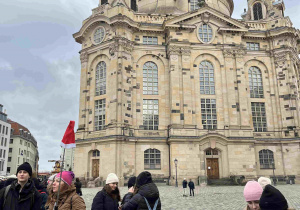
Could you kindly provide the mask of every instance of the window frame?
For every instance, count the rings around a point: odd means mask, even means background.
[[[144,151],[144,170],[161,170],[161,151],[157,149],[153,148],[150,148]],[[148,159],[148,161],[150,162],[146,163]],[[152,161],[153,159],[153,163],[151,163]],[[153,154],[153,158],[152,156]]]
[[[189,11],[193,11],[199,9],[200,7],[198,5],[199,1],[198,3],[198,0],[190,0],[189,3],[190,4],[189,7]]]
[[[211,42],[213,42],[214,39],[215,37],[215,33],[212,26],[210,23],[205,23],[205,22],[203,22],[198,25],[198,27],[197,27],[197,36],[200,42],[204,44],[210,44]],[[203,31],[203,27],[205,25],[207,26],[207,31],[206,31],[207,33],[205,33],[203,32],[202,34],[207,34],[208,36],[207,36],[208,41],[203,40],[202,36],[200,35],[201,33],[200,33],[200,29],[202,29],[202,31]],[[209,29],[211,30],[211,33],[209,33],[207,32]],[[211,34],[211,37],[209,37],[210,34]],[[203,37],[206,38],[206,37]],[[209,39],[210,38],[210,39]]]
[[[271,150],[267,149],[263,149],[259,151],[259,157],[260,169],[273,169],[273,164],[271,163],[274,163],[274,170],[275,168],[274,152]]]
[[[265,103],[263,102],[251,102],[251,109],[253,125],[254,132],[267,132],[268,128],[266,112]],[[264,113],[262,112],[262,108],[264,108]],[[257,108],[259,108],[259,112],[258,113]],[[252,109],[255,108],[255,111]],[[264,125],[265,123],[265,127]]]
[[[158,83],[158,68],[157,64],[151,61],[147,61],[149,62],[145,62],[143,66],[143,95],[157,95],[159,94]]]
[[[106,62],[102,61],[101,61],[97,64],[95,74],[95,95],[97,96],[104,95],[106,94],[106,90],[107,74],[107,67]]]
[[[210,61],[206,60],[204,60],[200,62],[199,67],[199,78],[200,90],[200,94],[205,95],[214,95],[216,94],[215,81],[215,70],[213,65]],[[211,66],[213,68],[208,68]],[[208,91],[208,92],[205,91],[209,90]],[[207,82],[206,80],[207,78]],[[212,82],[211,80],[212,78]]]
[[[253,13],[253,20],[257,20],[258,21],[264,18],[263,15],[263,7],[261,2],[255,2],[252,7]]]
[[[103,130],[105,129],[106,115],[106,100],[105,98],[103,99],[95,100],[94,108],[95,106],[94,115],[94,130],[97,131]],[[97,115],[97,106],[101,106],[98,111],[99,113],[99,115]],[[101,102],[101,104],[97,104],[97,102]],[[100,118],[101,116],[101,120]],[[101,113],[103,114],[100,114]]]
[[[143,99],[143,126],[144,130],[158,130],[159,126],[159,100],[157,99]],[[152,106],[153,108],[150,107]],[[156,108],[157,105],[157,109]],[[157,112],[155,111],[157,110]],[[152,115],[151,113],[152,111]]]
[[[201,98],[200,100],[201,108],[201,122],[203,129],[210,130],[217,130],[218,123],[217,116],[217,110],[216,99]],[[213,103],[212,104],[212,99],[215,102]],[[207,122],[210,121],[210,123]]]
[[[92,34],[92,39],[91,39],[93,44],[96,45],[101,44],[104,40],[106,36],[106,30],[104,26],[100,26],[96,28],[95,29]],[[101,31],[99,35],[97,36],[101,36],[96,38],[97,39],[99,39],[99,41],[96,41],[95,38],[95,36],[98,34],[96,34],[99,29]]]
[[[156,36],[143,36],[143,45],[158,45],[158,37]]]
[[[252,51],[260,51],[260,43],[254,42],[246,42],[247,50]]]
[[[263,81],[263,77],[261,69],[256,66],[251,66],[248,71],[249,88],[250,94],[250,98],[264,98],[264,90]]]

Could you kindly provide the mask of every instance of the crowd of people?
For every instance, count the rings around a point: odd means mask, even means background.
[[[0,209],[7,210],[85,210],[86,206],[82,197],[82,193],[81,189],[82,185],[77,177],[75,182],[73,183],[75,176],[72,171],[64,171],[49,177],[48,182],[40,182],[39,179],[32,177],[32,169],[29,163],[25,162],[17,168],[16,178],[12,178],[0,181]],[[153,181],[150,172],[144,171],[137,176],[131,177],[128,182],[128,193],[121,199],[119,187],[119,180],[116,174],[110,173],[107,177],[105,185],[94,197],[91,209],[96,210],[162,210],[160,197],[158,188]],[[287,201],[280,191],[271,185],[271,180],[265,177],[261,177],[256,181],[250,181],[245,185],[244,192],[244,197],[247,204],[244,210],[286,210],[290,209]],[[183,196],[187,196],[186,193],[187,185],[190,189],[190,196],[194,196],[194,191],[195,185],[191,179],[188,183],[185,177],[182,183],[183,189]]]

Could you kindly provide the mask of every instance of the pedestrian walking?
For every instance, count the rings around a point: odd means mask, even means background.
[[[116,174],[112,173],[109,173],[106,180],[106,185],[104,186],[102,190],[97,193],[93,200],[92,206],[92,210],[118,210],[119,204],[117,203],[121,201],[120,192],[118,186],[119,180]]]
[[[82,189],[81,191],[82,184],[79,179],[80,178],[76,178],[76,182],[74,184],[76,188],[76,193],[81,196],[82,196]]]
[[[192,180],[191,178],[188,184],[188,185],[190,189],[190,196],[192,196],[192,193],[194,197],[194,192],[195,186],[193,181]]]
[[[136,177],[134,176],[132,177],[128,180],[128,193],[126,194],[125,195],[122,200],[121,205],[125,205],[123,204],[127,202],[133,197],[134,187],[134,186],[136,182]]]
[[[248,181],[246,185],[245,184],[244,193],[244,197],[247,203],[247,205],[244,210],[258,210],[260,209],[259,205],[259,201],[263,191],[263,189],[259,183],[255,181]]]
[[[52,190],[51,190],[46,203],[45,208],[47,210],[53,210],[56,202],[57,200],[57,196],[59,190],[59,197],[57,205],[58,206],[58,210],[85,210],[86,206],[84,200],[76,193],[76,189],[72,182],[75,176],[73,172],[71,171],[63,171],[62,173],[58,173],[56,176],[52,185]],[[60,190],[59,187],[59,182],[60,184]],[[60,179],[61,177],[61,181],[60,183]]]
[[[28,162],[24,162],[24,163],[20,165],[17,169],[17,180],[15,180],[9,185],[4,188],[0,191],[0,209],[5,210],[40,210],[41,206],[41,197],[35,186],[33,182],[30,178],[32,175],[32,168]]]
[[[151,174],[148,171],[144,171],[138,175],[135,186],[133,196],[130,200],[123,205],[121,209],[124,210],[161,210],[161,200],[160,202],[159,192],[157,187],[153,182]]]
[[[187,184],[188,184],[186,180],[186,179],[185,177],[182,183],[183,187],[183,195],[184,197],[188,195],[186,195]]]
[[[288,205],[287,201],[281,192],[277,189],[271,185],[266,185],[264,191],[263,189],[262,195],[260,199],[259,204],[261,210],[291,210],[294,208],[289,208]]]

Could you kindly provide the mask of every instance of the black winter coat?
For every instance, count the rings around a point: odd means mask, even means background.
[[[157,210],[161,210],[161,202],[159,198],[159,192],[157,186],[153,183],[147,183],[149,184],[142,185],[139,189],[138,193],[133,196],[129,201],[122,206],[122,210],[148,210],[148,208],[145,199],[144,201],[144,197],[146,198],[151,208],[153,208],[157,199],[159,199],[158,205],[157,206]]]
[[[183,188],[187,188],[187,181],[185,180],[184,179],[182,183],[183,187]]]
[[[114,200],[111,196],[108,195],[104,188],[102,190],[97,193],[93,200],[92,206],[91,210],[118,210],[119,204],[118,205],[118,200]]]
[[[74,184],[76,188],[76,193],[80,195],[82,195],[81,186],[82,188],[82,184],[79,180],[79,182],[75,182]]]
[[[188,184],[189,188],[191,189],[195,189],[194,182],[190,181]]]
[[[19,192],[21,187],[21,186],[17,181],[17,180],[12,183],[10,188],[7,194],[5,204],[4,206],[4,202],[5,198],[4,199],[5,189],[7,188],[3,188],[0,192],[0,209],[7,210],[40,210],[42,201],[40,194],[36,189],[33,182],[30,180],[26,183],[21,192]]]
[[[130,193],[130,192],[126,194],[125,195],[122,200],[121,205],[123,205],[129,201],[133,196],[133,193]]]

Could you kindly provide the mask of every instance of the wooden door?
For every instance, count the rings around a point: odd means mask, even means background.
[[[207,168],[207,173],[208,179],[219,179],[219,168],[218,159],[216,158],[207,158],[206,160],[207,164],[205,165],[207,165],[206,170]]]
[[[92,162],[92,174],[93,178],[95,178],[99,177],[99,159],[93,159]]]

